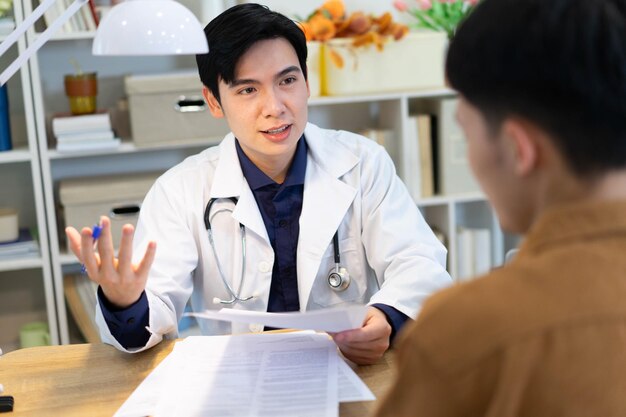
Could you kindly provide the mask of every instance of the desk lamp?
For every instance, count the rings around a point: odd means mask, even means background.
[[[171,0],[127,0],[116,5],[104,16],[97,29],[93,43],[92,51],[93,55],[177,55],[207,53],[208,47],[202,26],[191,12],[178,2]],[[76,0],[36,38],[34,42],[7,67],[0,75],[0,86],[5,84],[16,71],[73,15],[90,0]],[[37,8],[17,26],[13,32],[0,45],[0,57],[6,52],[28,28],[32,26],[57,0],[43,0]]]

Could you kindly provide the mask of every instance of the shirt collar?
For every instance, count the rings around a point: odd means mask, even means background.
[[[525,242],[520,249],[520,255],[524,251],[539,253],[550,247],[559,246],[570,243],[577,243],[581,241],[600,238],[604,236],[616,236],[620,234],[626,234],[626,200],[614,200],[613,201],[572,203],[564,206],[551,208],[545,211],[532,227],[526,236]]]
[[[255,190],[268,185],[277,183],[264,173],[249,159],[240,146],[238,139],[235,140],[236,149],[242,172],[251,189]],[[304,184],[307,161],[307,145],[303,135],[298,141],[293,160],[288,170],[285,180],[282,185],[287,186],[300,185]]]

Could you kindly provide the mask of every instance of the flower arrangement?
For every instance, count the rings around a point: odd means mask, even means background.
[[[334,38],[352,38],[351,47],[360,47],[374,44],[378,50],[382,50],[386,41],[391,38],[399,40],[409,32],[408,26],[393,21],[391,13],[387,12],[379,16],[369,15],[361,11],[354,12],[347,14],[343,0],[326,0],[322,5],[314,11],[305,19],[297,19],[299,25],[305,34],[307,41],[314,40],[324,42]],[[342,57],[331,49],[330,56],[334,64],[341,68],[344,64]]]
[[[393,3],[395,8],[401,12],[405,12],[413,16],[417,20],[416,27],[420,28],[424,28],[436,31],[445,31],[448,35],[449,40],[453,37],[458,25],[472,10],[480,0],[415,0],[413,7],[403,0],[395,0]]]

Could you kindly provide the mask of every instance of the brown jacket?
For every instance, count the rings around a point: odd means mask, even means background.
[[[402,333],[397,359],[399,376],[389,394],[379,405],[376,415],[393,417],[418,416],[558,417],[626,417],[626,201],[598,204],[586,204],[551,210],[544,214],[531,230],[516,257],[510,264],[476,280],[444,290],[429,299],[417,320]]]

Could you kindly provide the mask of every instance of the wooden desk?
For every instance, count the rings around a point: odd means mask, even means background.
[[[35,416],[93,417],[102,416],[111,417],[139,384],[173,349],[175,341],[164,341],[158,345],[146,351],[136,354],[127,354],[105,344],[84,344],[27,348],[8,353],[0,357],[0,381],[4,386],[6,395],[13,395],[15,399],[14,413],[1,414],[8,417]],[[389,351],[378,364],[358,367],[356,371],[378,398],[386,391],[392,380],[392,368],[393,354]],[[375,402],[340,403],[340,417],[364,417],[373,409]]]

